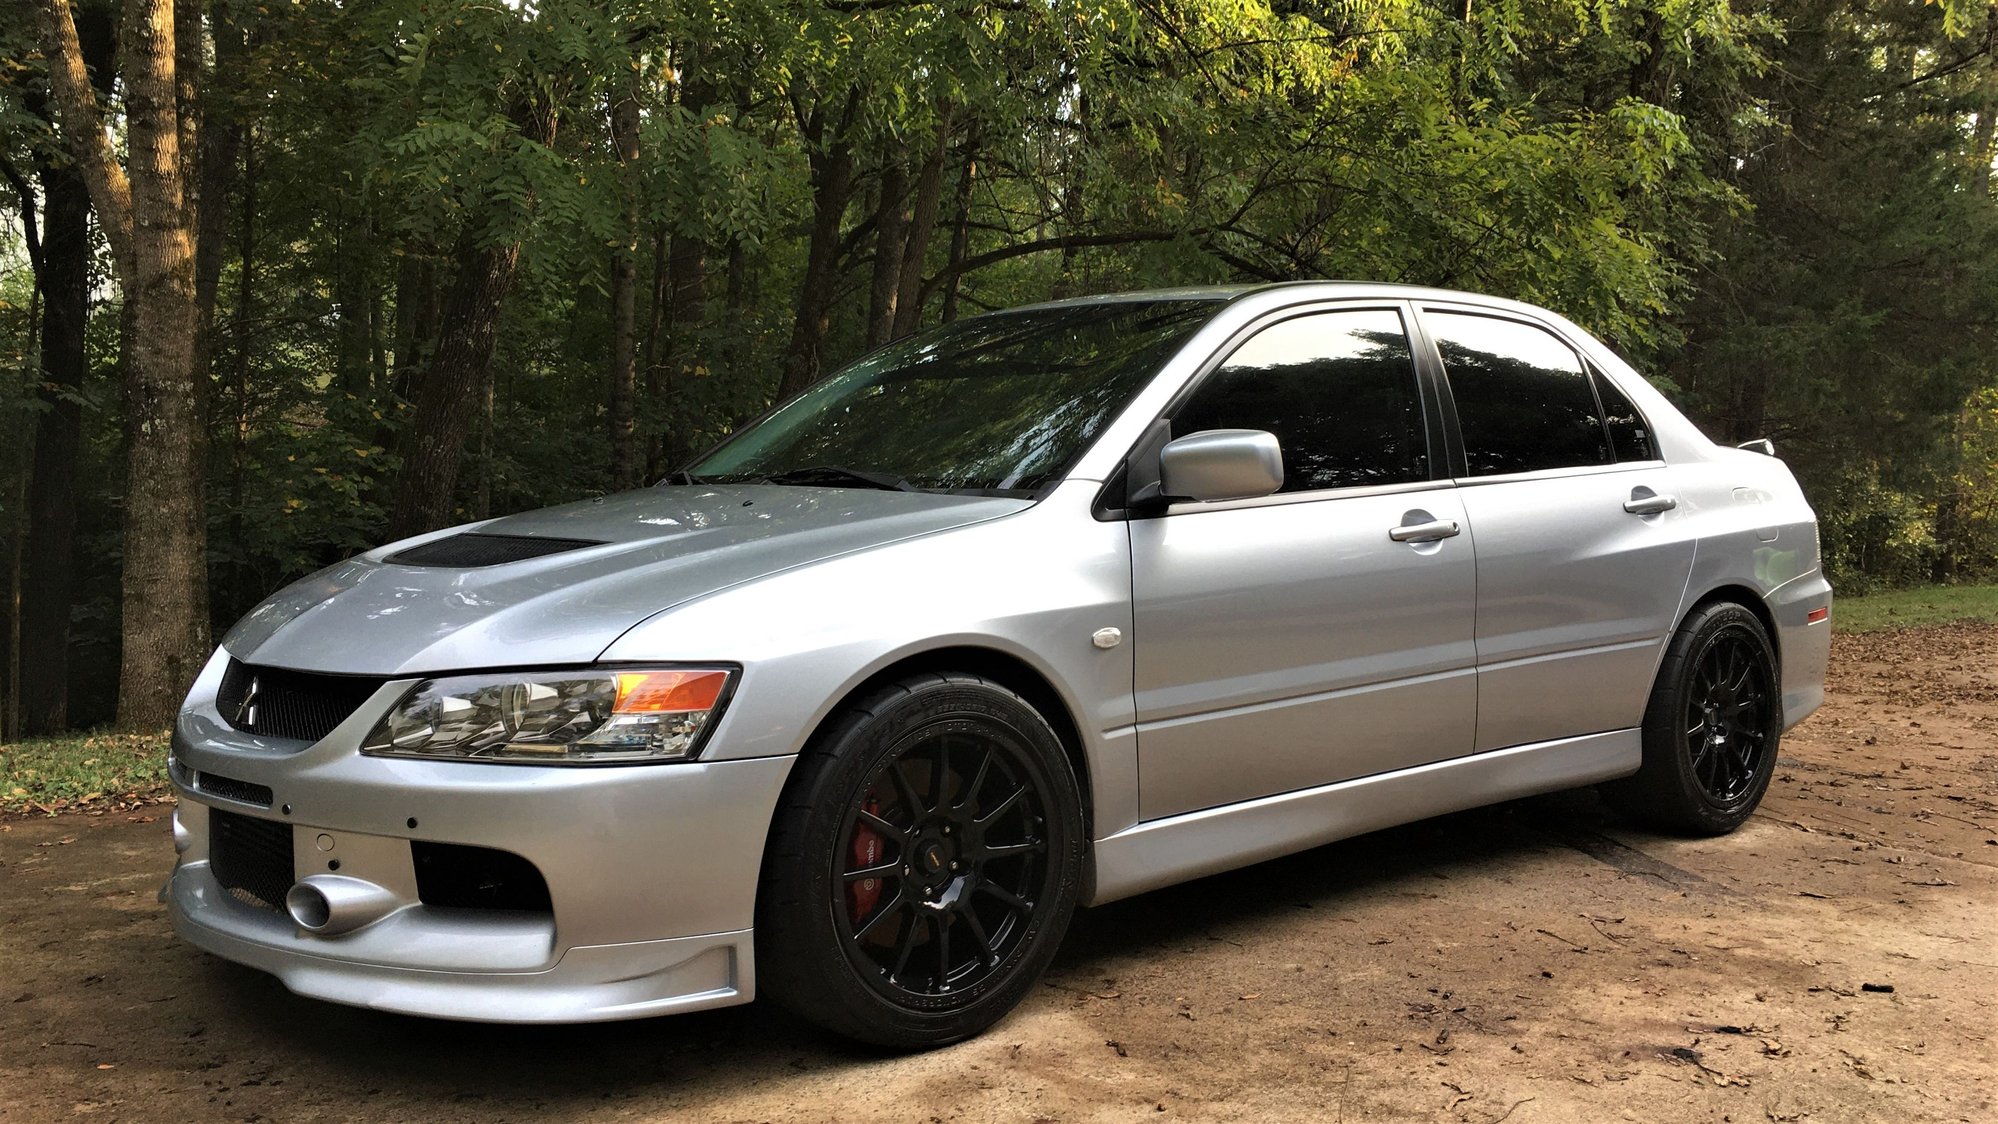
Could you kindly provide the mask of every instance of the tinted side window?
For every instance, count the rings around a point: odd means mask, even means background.
[[[1175,437],[1209,429],[1236,428],[1264,430],[1276,435],[1283,450],[1285,479],[1281,492],[1399,483],[1429,478],[1423,417],[1410,346],[1399,315],[1391,310],[1318,312],[1283,321],[1258,332],[1206,378],[1173,418]]]
[[[1657,459],[1657,452],[1645,419],[1614,382],[1599,371],[1594,371],[1594,381],[1609,433],[1614,454],[1618,461],[1636,461]]]
[[[1439,347],[1452,391],[1471,475],[1480,476],[1612,463],[1611,452],[1588,375],[1572,349],[1544,329],[1518,322],[1470,314],[1427,312],[1424,319]]]

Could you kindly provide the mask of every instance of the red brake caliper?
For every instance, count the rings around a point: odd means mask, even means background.
[[[863,820],[856,824],[850,856],[856,870],[879,864],[885,849],[883,838]],[[878,903],[883,887],[883,879],[869,878],[848,883],[849,915],[853,924],[857,925],[864,921]],[[870,795],[863,807],[868,814],[878,814],[878,801]]]

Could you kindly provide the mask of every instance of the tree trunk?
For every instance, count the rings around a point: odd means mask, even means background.
[[[1061,173],[1064,182],[1061,209],[1061,231],[1070,234],[1083,233],[1085,221],[1085,205],[1084,160],[1076,155],[1072,145],[1063,155]],[[1064,246],[1050,293],[1051,298],[1060,299],[1075,295],[1079,286],[1075,275],[1080,249],[1076,244]],[[1077,130],[1079,146],[1089,144],[1087,116],[1090,108],[1087,88],[1082,88],[1076,97],[1071,122]],[[1198,175],[1189,169],[1183,180],[1189,183],[1199,182]],[[1197,147],[1190,155],[1198,155]]]
[[[838,268],[839,233],[852,190],[852,148],[847,133],[859,106],[859,93],[850,94],[838,125],[826,122],[823,105],[807,116],[804,126],[808,142],[813,200],[813,217],[808,242],[807,261],[796,306],[792,335],[785,355],[777,397],[786,399],[810,386],[820,375]]]
[[[414,398],[417,374],[432,351],[438,334],[440,314],[434,262],[427,246],[406,244],[399,261],[395,292],[394,365],[389,389],[398,402],[407,402]]]
[[[1980,77],[1979,97],[1971,147],[1972,161],[1971,194],[1977,198],[1988,198],[1991,190],[1992,166],[1998,152],[1994,150],[1994,137],[1998,132],[1998,79],[1998,0],[1994,0],[1988,11],[1984,43],[1985,58]]]
[[[22,434],[24,444],[16,468],[17,494],[13,497],[15,504],[9,568],[8,637],[5,664],[4,715],[0,715],[0,742],[16,742],[22,737],[21,668],[22,663],[23,591],[26,544],[29,528],[25,518],[28,495],[32,480],[32,432]],[[31,290],[27,314],[27,339],[23,356],[38,351],[41,315],[41,293],[38,276]],[[32,215],[35,200],[26,197],[22,210]],[[32,249],[31,258],[39,255],[39,249]]]
[[[738,328],[723,333],[714,343],[713,358],[716,369],[738,386],[752,379],[761,382],[760,371],[752,375],[750,365],[753,342],[748,326],[755,322],[755,309],[759,301],[762,272],[752,268],[744,239],[738,236],[730,239],[727,249],[723,299],[726,310],[725,322]],[[740,404],[729,420],[732,426],[754,417],[761,410],[745,410]],[[759,394],[738,399],[745,404],[761,402]],[[702,451],[690,446],[690,454]]]
[[[955,208],[955,220],[947,267],[948,272],[941,315],[941,321],[948,323],[956,319],[963,263],[968,259],[971,198],[977,167],[977,138],[975,132],[966,144],[965,159],[956,191]]]
[[[898,153],[891,153],[881,175],[875,226],[875,253],[870,289],[870,304],[865,336],[866,349],[871,350],[887,342],[893,336],[909,220],[904,204],[908,177]]]
[[[685,459],[688,441],[684,419],[675,413],[675,384],[696,365],[697,334],[705,318],[706,288],[706,247],[700,239],[684,234],[671,237],[667,255],[662,350],[656,364],[647,371],[647,393],[653,404],[657,425],[648,447],[648,473],[655,477]]]
[[[252,416],[250,389],[253,296],[256,291],[256,228],[258,175],[256,135],[249,133],[242,153],[243,169],[238,238],[239,268],[232,320],[234,326],[231,370],[234,411],[231,419],[228,488],[228,506],[231,540],[238,543],[245,542],[247,517],[245,501]],[[234,604],[245,604],[258,594],[256,579],[242,553],[237,552],[228,587]]]
[[[646,321],[640,363],[649,388],[662,351],[667,312],[667,295],[668,283],[667,260],[669,237],[663,225],[655,225],[652,232],[651,273]]]
[[[611,485],[616,491],[636,487],[640,481],[637,415],[637,303],[639,242],[642,232],[639,171],[639,112],[638,87],[641,71],[634,68],[631,86],[613,104],[611,112],[611,140],[620,164],[623,211],[622,240],[611,255],[609,269],[612,336],[609,377],[608,410]]]
[[[72,607],[78,459],[81,453],[81,410],[75,398],[88,370],[86,347],[90,261],[88,190],[73,165],[43,168],[42,276],[41,381],[37,396],[46,406],[37,419],[27,511],[28,535],[22,585],[22,631],[24,648],[33,654],[21,666],[22,731],[31,735],[53,733],[67,725],[68,642]]]
[[[896,339],[912,334],[920,328],[922,312],[922,286],[923,270],[930,240],[938,219],[944,165],[948,150],[950,123],[947,112],[938,124],[934,144],[919,174],[902,258],[894,322],[889,338]]]
[[[42,309],[39,398],[46,406],[37,418],[27,505],[28,533],[22,583],[22,632],[25,648],[34,655],[20,669],[22,731],[28,735],[53,734],[68,726],[67,691],[76,522],[78,462],[82,452],[80,391],[89,370],[86,343],[92,259],[89,188],[76,164],[66,160],[47,164],[39,172],[44,204],[41,227]],[[100,96],[114,84],[117,28],[108,11],[94,7],[77,15],[80,58]]]
[[[64,131],[73,147],[114,253],[133,328],[126,368],[127,481],[122,599],[123,635],[118,724],[125,729],[157,729],[167,725],[208,650],[205,558],[204,435],[194,365],[197,317],[193,224],[183,183],[173,0],[128,0],[124,14],[125,101],[129,178],[111,153],[94,93],[88,84],[69,0],[43,0],[43,39]]]
[[[372,255],[365,232],[366,226],[347,190],[335,191],[329,216],[333,241],[334,371],[336,389],[361,399],[368,395],[371,362],[367,311],[368,271]]]
[[[518,271],[520,242],[482,245],[474,230],[468,228],[459,237],[454,278],[442,311],[442,330],[433,356],[417,390],[415,412],[400,444],[402,465],[390,521],[391,536],[398,539],[448,525],[454,520],[454,499],[472,412],[485,402],[503,303]],[[552,107],[530,98],[512,106],[508,114],[526,141],[546,146],[554,143],[557,119]]]
[[[390,526],[391,538],[399,539],[448,525],[455,520],[453,501],[468,428],[484,402],[503,301],[517,273],[519,244],[482,247],[467,233],[458,249],[456,274],[443,311],[444,330],[433,357],[417,388],[415,413],[402,441],[402,466]]]
[[[123,581],[123,645],[118,722],[125,729],[158,729],[168,724],[209,650],[206,589],[205,433],[195,352],[199,321],[195,283],[193,226],[184,191],[177,105],[173,0],[129,0],[126,15],[126,92],[134,273],[126,287],[127,299],[135,302],[134,354],[127,359],[127,501]]]

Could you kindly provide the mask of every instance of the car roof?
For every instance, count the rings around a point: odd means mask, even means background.
[[[1070,307],[1129,302],[1169,300],[1200,300],[1228,302],[1254,294],[1287,290],[1303,290],[1302,296],[1316,290],[1328,299],[1382,297],[1398,299],[1464,302],[1519,311],[1543,312],[1548,311],[1524,302],[1473,292],[1399,283],[1345,280],[1301,280],[1281,282],[1174,287],[1088,295],[1036,303],[998,311]]]

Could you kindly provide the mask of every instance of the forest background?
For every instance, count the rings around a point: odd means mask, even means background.
[[[283,582],[389,537],[651,482],[811,380],[887,340],[977,311],[1067,295],[1174,284],[1332,277],[1423,283],[1511,296],[1557,309],[1608,340],[1721,442],[1771,437],[1818,507],[1828,568],[1841,591],[1979,580],[1998,572],[1998,214],[1991,183],[1998,102],[1998,3],[1961,0],[620,0],[8,0],[0,14],[0,564],[7,578],[0,735],[163,726],[218,631]]]

